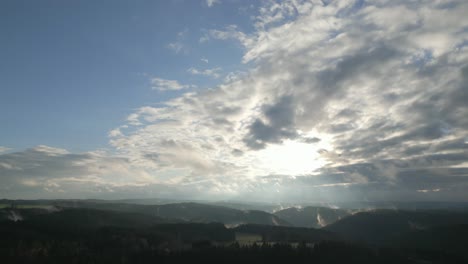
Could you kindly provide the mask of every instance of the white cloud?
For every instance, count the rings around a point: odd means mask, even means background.
[[[205,42],[211,38],[221,40],[236,40],[240,42],[242,44],[247,47],[252,44],[254,40],[246,34],[240,31],[237,25],[228,25],[225,29],[219,30],[215,29],[209,30],[207,34],[201,38],[200,37],[200,42]]]
[[[334,1],[329,3],[301,1],[276,2],[272,1],[263,6],[255,22],[256,31],[250,34],[243,33],[235,24],[222,29],[209,30],[206,38],[239,42],[245,47],[244,62],[255,62],[254,69],[233,78],[227,78],[225,84],[213,89],[185,95],[168,102],[165,106],[141,108],[137,113],[138,119],[150,123],[117,140],[113,140],[112,144],[142,163],[159,169],[168,168],[183,170],[181,181],[203,178],[230,187],[246,182],[256,185],[259,175],[296,173],[281,166],[280,160],[288,158],[275,153],[273,157],[262,154],[278,147],[277,153],[288,153],[286,142],[305,142],[304,138],[317,138],[322,139],[309,146],[321,154],[317,157],[304,158],[304,163],[328,164],[323,168],[343,166],[336,171],[348,176],[341,182],[319,182],[310,186],[348,187],[376,182],[398,181],[403,167],[397,159],[412,160],[406,166],[416,169],[418,162],[431,159],[430,154],[443,153],[423,146],[427,144],[445,145],[444,141],[466,139],[466,126],[461,121],[444,113],[451,104],[442,97],[436,109],[423,106],[438,94],[456,92],[462,84],[460,70],[467,61],[459,61],[463,51],[454,49],[467,34],[460,33],[467,23],[461,14],[468,6],[460,2],[455,11],[438,8],[432,4],[424,5],[389,2],[370,3],[361,8],[355,7],[354,1]],[[447,23],[445,30],[438,26],[436,20],[449,14],[458,17],[458,23]],[[355,164],[374,163],[372,175],[365,172]],[[419,54],[426,50],[430,53],[431,63],[425,63],[426,57]],[[443,135],[444,123],[459,129],[445,129],[449,134]],[[393,20],[395,14],[405,13],[404,19]],[[437,164],[456,164],[461,161],[455,159]],[[202,75],[202,70],[191,68],[189,72]],[[301,173],[325,173],[312,171],[313,166]],[[341,171],[347,169],[358,170],[348,174]],[[275,164],[267,164],[266,160],[276,160]],[[394,159],[395,164],[380,161]],[[463,151],[455,146],[451,151]],[[144,157],[151,151],[150,159]],[[434,123],[428,127],[426,121]]]
[[[207,35],[203,35],[203,36],[199,38],[199,43],[204,43],[210,40],[209,36]]]
[[[48,156],[56,156],[68,154],[70,153],[68,151],[64,149],[51,147],[44,145],[39,145],[29,150],[32,152],[39,153],[41,153]]]
[[[219,67],[208,69],[202,69],[202,70],[192,67],[186,71],[193,75],[200,75],[207,76],[213,78],[219,78],[220,76],[220,74],[221,68]]]
[[[153,90],[165,91],[186,89],[196,87],[193,85],[180,84],[178,81],[174,80],[165,79],[159,78],[155,77],[157,78],[153,78],[150,80],[151,84]]]
[[[420,189],[422,190],[417,190],[417,192],[423,193],[434,192],[438,192],[441,190],[439,189],[434,189],[430,190],[424,189]]]
[[[120,128],[116,128],[116,129],[111,130],[108,135],[112,138],[117,137],[123,136],[122,132],[121,132]]]
[[[172,50],[176,53],[178,54],[179,53],[183,52],[185,48],[184,44],[181,42],[178,41],[176,42],[169,43],[167,47]]]
[[[220,0],[206,0],[206,3],[208,7],[212,7],[214,4],[218,4],[221,3]]]
[[[186,43],[186,39],[189,32],[188,29],[184,29],[184,30],[177,33],[177,40],[168,44],[167,47],[168,48],[172,50],[177,54],[182,53],[188,53],[189,48],[187,44]]]

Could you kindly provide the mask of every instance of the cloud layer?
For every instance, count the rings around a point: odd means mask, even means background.
[[[466,200],[468,185],[468,19],[468,3],[464,1],[295,1],[266,1],[254,19],[255,32],[243,33],[234,25],[208,31],[209,41],[237,41],[244,49],[243,61],[252,67],[249,71],[212,89],[186,93],[159,106],[143,106],[129,116],[127,125],[111,132],[111,143],[117,154],[101,153],[72,154],[43,146],[20,152],[0,155],[0,169],[4,194],[8,195],[18,188],[68,191],[85,192],[89,182],[103,193],[126,192],[135,196],[139,194],[176,196],[181,195],[193,198],[224,198],[302,200],[394,200],[398,199],[435,200]],[[176,90],[190,87],[174,81],[155,78],[152,85],[160,90]],[[219,73],[193,69],[191,73],[210,75]]]

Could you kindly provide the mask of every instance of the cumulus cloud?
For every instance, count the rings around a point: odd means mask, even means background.
[[[149,178],[158,182],[128,189],[148,190],[166,185],[175,193],[189,186],[193,197],[203,193],[210,197],[233,197],[293,200],[345,200],[426,199],[465,200],[468,187],[468,169],[465,165],[468,159],[468,108],[465,103],[468,96],[468,17],[468,3],[464,1],[374,1],[270,1],[264,2],[253,22],[254,32],[246,33],[235,25],[209,30],[205,37],[217,41],[237,41],[244,49],[243,61],[252,65],[250,69],[211,89],[185,93],[158,106],[142,106],[129,116],[126,130],[111,132],[111,142],[125,166],[151,172]],[[174,81],[157,79],[155,87],[171,90],[189,88]],[[20,164],[0,160],[3,169],[21,168]],[[63,153],[55,157],[69,157],[73,154]]]
[[[310,1],[270,1],[261,8],[254,24],[256,31],[249,34],[243,32],[235,25],[208,31],[207,37],[222,41],[238,41],[245,49],[244,62],[255,62],[255,66],[250,72],[215,89],[187,95],[169,102],[166,106],[154,109],[154,114],[139,113],[139,118],[152,120],[149,125],[118,142],[114,141],[115,146],[129,145],[142,139],[146,145],[131,150],[134,155],[149,147],[161,148],[162,141],[154,138],[147,140],[149,133],[170,137],[186,150],[196,149],[192,156],[185,158],[183,164],[192,164],[188,160],[197,160],[208,172],[228,178],[231,172],[247,175],[263,175],[276,172],[256,165],[264,153],[276,145],[282,146],[289,141],[302,142],[316,148],[320,158],[326,161],[326,166],[312,174],[329,175],[332,171],[348,176],[342,183],[356,182],[363,185],[375,182],[391,186],[402,184],[404,172],[417,171],[423,167],[431,171],[452,166],[466,160],[466,144],[461,144],[467,137],[467,124],[463,116],[468,109],[460,103],[466,94],[466,28],[468,21],[463,15],[468,5],[460,1],[449,5],[442,5],[436,1],[429,1],[424,5],[402,1],[366,3],[355,1],[332,1],[327,3]],[[352,188],[347,184],[325,182],[318,186],[331,186]],[[158,157],[166,157],[167,164],[177,164],[162,151]],[[455,172],[447,168],[447,177]],[[401,14],[405,14],[403,19],[394,19]],[[192,167],[192,172],[197,174],[197,167]],[[176,135],[175,130],[187,132]]]

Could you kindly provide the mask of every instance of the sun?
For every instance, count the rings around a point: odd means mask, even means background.
[[[322,144],[311,144],[298,141],[287,140],[280,144],[270,145],[258,153],[258,158],[259,162],[258,166],[268,174],[281,174],[294,176],[299,175],[311,174],[318,169],[324,166],[327,162],[319,153]]]

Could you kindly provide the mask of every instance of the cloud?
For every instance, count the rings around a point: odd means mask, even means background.
[[[236,198],[271,201],[403,200],[407,199],[466,200],[468,147],[468,108],[466,104],[468,70],[468,3],[464,1],[450,1],[443,5],[438,0],[423,2],[407,1],[264,1],[253,21],[253,32],[244,32],[236,25],[207,31],[206,38],[215,41],[233,41],[240,44],[244,52],[242,59],[248,69],[241,73],[234,73],[217,87],[186,93],[157,105],[141,106],[128,116],[125,129],[112,130],[110,142],[116,153],[92,158],[92,163],[119,164],[123,171],[137,170],[141,178],[131,179],[120,172],[122,185],[115,186],[105,173],[93,173],[104,193],[104,186],[125,194],[161,192],[168,195],[196,198],[225,199]],[[44,148],[38,158],[48,162],[24,162],[35,153],[31,149],[14,155],[4,154],[0,160],[1,175],[25,181],[21,188],[32,188],[31,175],[60,175],[68,170],[69,161],[89,154],[57,153],[52,157]],[[164,90],[179,90],[191,87],[171,80],[155,78],[154,86]],[[79,167],[73,179],[90,179],[84,167]],[[44,170],[30,168],[27,174],[25,164],[44,164]],[[195,74],[201,74],[205,70],[194,69]],[[425,193],[417,190],[432,190]]]
[[[209,69],[200,70],[196,68],[192,67],[186,71],[193,75],[201,75],[213,78],[219,78],[221,69],[220,67]]]
[[[294,3],[274,3],[261,10],[276,10],[272,12],[261,11],[256,24],[257,31],[251,34],[240,32],[238,26],[232,25],[222,30],[211,30],[208,35],[213,39],[239,41],[245,48],[244,62],[256,61],[256,68],[240,80],[229,85],[230,94],[238,91],[240,111],[238,116],[225,119],[239,131],[237,139],[244,143],[230,142],[237,149],[242,149],[244,153],[253,153],[272,144],[281,144],[286,140],[301,140],[300,131],[313,132],[333,135],[334,139],[329,142],[332,147],[324,156],[332,166],[351,164],[364,161],[377,164],[376,170],[383,176],[378,181],[394,180],[401,168],[394,168],[395,172],[380,161],[398,158],[402,160],[429,156],[439,153],[466,153],[465,144],[452,144],[450,149],[441,150],[445,142],[460,142],[466,139],[467,125],[461,113],[467,113],[467,107],[458,103],[467,95],[465,77],[467,47],[461,39],[468,37],[464,29],[468,22],[461,14],[468,6],[459,1],[456,8],[447,7],[441,8],[436,1],[424,6],[399,2],[357,5],[353,1],[343,2],[334,1],[328,4]],[[444,28],[437,24],[438,17],[451,16]],[[396,21],[392,17],[402,13],[406,14],[404,19]],[[453,156],[446,156],[456,163],[462,162]],[[250,100],[241,96],[246,92],[251,95]],[[433,41],[420,41],[429,36]],[[223,100],[235,105],[236,101]],[[421,57],[421,52],[430,56]],[[442,167],[448,164],[438,164]]]
[[[158,182],[147,172],[131,165],[127,158],[113,157],[108,153],[100,151],[81,153],[71,153],[66,150],[42,145],[27,150],[3,154],[0,155],[0,180],[2,184],[0,191],[0,196],[5,197],[23,198],[52,197],[74,197],[93,196],[102,191],[111,191],[114,187],[129,186],[137,186]]]
[[[199,38],[199,43],[204,43],[210,40],[210,37],[208,35],[204,35]]]
[[[289,142],[300,142],[316,150],[318,157],[311,156],[309,163],[327,164],[317,171],[310,170],[310,186],[347,189],[350,196],[357,197],[351,190],[359,191],[369,199],[376,198],[416,197],[417,190],[441,189],[436,194],[447,198],[450,189],[459,195],[466,183],[453,167],[466,162],[467,147],[464,143],[468,135],[468,124],[463,117],[468,111],[463,99],[468,93],[466,88],[468,49],[466,44],[468,20],[462,14],[468,10],[468,5],[460,1],[441,7],[437,1],[429,1],[424,5],[402,1],[363,3],[352,1],[311,2],[307,1],[270,1],[261,7],[254,24],[256,31],[244,34],[237,25],[207,31],[206,38],[222,41],[236,41],[244,47],[243,62],[254,62],[254,67],[249,71],[229,80],[218,88],[185,95],[149,112],[141,110],[137,117],[151,123],[112,143],[130,155],[136,156],[149,149],[158,149],[158,159],[154,166],[171,166],[188,169],[187,178],[205,178],[227,187],[249,181],[252,186],[243,188],[259,191],[260,185],[265,191],[279,188],[258,179],[260,175],[278,174],[281,170],[278,164],[264,165],[265,154],[274,149],[286,150]],[[284,190],[305,189],[295,183],[305,175],[280,176],[279,184],[284,186]],[[168,153],[176,153],[163,140],[171,139],[178,148],[192,154],[178,161]],[[420,175],[415,182],[409,182],[406,175]],[[450,17],[439,26],[440,17]],[[393,19],[398,14],[405,14],[403,19]],[[330,181],[332,175],[340,175],[336,181]],[[425,187],[429,177],[434,184]],[[380,194],[370,190],[381,189]],[[339,195],[330,191],[326,195]]]
[[[188,47],[185,43],[188,33],[189,32],[188,29],[184,29],[184,30],[177,33],[177,40],[168,44],[167,47],[168,48],[172,50],[177,54],[182,53],[188,53],[189,48]]]
[[[205,35],[200,38],[199,43],[203,43],[211,39],[224,40],[234,40],[238,41],[245,46],[246,46],[250,45],[253,41],[248,35],[240,31],[237,25],[228,25],[224,29],[220,30],[216,29],[209,30]]]
[[[271,105],[264,105],[262,111],[263,116],[258,118],[252,123],[250,124],[248,133],[244,139],[244,141],[250,148],[257,149],[265,148],[267,143],[281,143],[285,139],[295,139],[298,135],[297,131],[294,126],[295,118],[295,104],[291,96],[283,96],[278,101]],[[261,120],[265,118],[265,121]]]
[[[219,0],[206,0],[206,3],[208,7],[211,7],[215,4],[219,4],[222,2]]]
[[[181,42],[171,42],[173,43],[169,43],[167,47],[172,50],[176,53],[178,54],[179,53],[183,52],[185,49],[185,47],[183,43]]]
[[[116,129],[111,130],[108,134],[110,138],[116,137],[123,136],[122,132],[121,132],[120,128],[116,128]]]
[[[417,192],[425,193],[432,192],[439,192],[440,190],[441,189],[436,189],[428,190],[425,189],[421,190],[417,190]]]
[[[0,146],[0,153],[2,153],[10,150],[11,149],[6,147]]]
[[[151,78],[150,82],[151,82],[152,87],[150,87],[154,90],[164,91],[179,90],[191,88],[195,87],[194,85],[190,85],[180,84],[178,81],[159,78],[155,77],[157,78]]]

